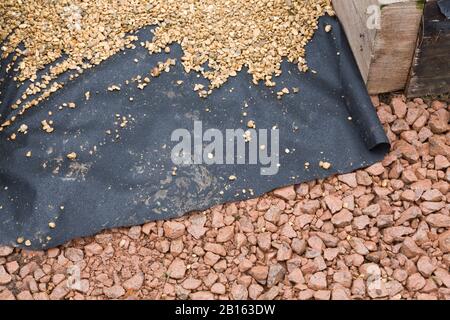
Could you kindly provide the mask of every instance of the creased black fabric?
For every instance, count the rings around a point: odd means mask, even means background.
[[[450,19],[450,0],[440,0],[438,1],[438,5],[439,7],[441,12],[445,15],[447,19]]]
[[[201,99],[192,89],[195,83],[207,83],[194,73],[186,74],[179,62],[169,73],[164,73],[142,91],[135,84],[123,85],[124,81],[140,74],[145,76],[156,63],[170,57],[181,58],[181,49],[174,45],[171,54],[150,55],[141,47],[120,53],[68,83],[48,100],[28,111],[24,118],[2,132],[0,142],[0,215],[0,244],[15,245],[18,237],[30,238],[35,249],[52,247],[77,237],[91,235],[107,228],[140,224],[148,221],[176,217],[191,211],[205,209],[216,204],[251,198],[280,187],[365,167],[381,160],[388,150],[389,145],[358,71],[344,34],[337,20],[328,16],[320,19],[320,27],[307,49],[307,63],[317,73],[300,73],[296,65],[284,62],[282,75],[276,79],[277,88],[251,84],[251,76],[244,70],[206,99]],[[196,120],[202,121],[203,129],[246,129],[246,122],[254,119],[258,129],[276,126],[280,129],[280,167],[277,176],[262,176],[259,165],[200,165],[178,166],[177,175],[172,177],[173,165],[170,154],[175,143],[170,140],[173,129],[185,128],[191,131]],[[21,95],[8,74],[2,83],[1,106],[2,120],[15,113],[7,107]],[[5,137],[16,131],[22,122],[29,126],[27,135],[19,134],[15,142],[6,141]],[[300,93],[286,95],[279,101],[274,93],[284,88],[300,87]],[[55,131],[49,134],[41,130],[40,121],[53,119]],[[117,114],[131,119],[125,128],[120,128]],[[78,108],[58,110],[59,105],[73,101]],[[108,92],[107,87],[113,84],[122,84],[121,92]],[[328,170],[320,169],[318,161],[329,161],[333,166]],[[78,154],[77,161],[69,161],[64,157],[73,150]],[[140,41],[151,37],[148,28],[139,33]],[[326,24],[333,25],[330,34],[323,31]],[[52,220],[58,226],[51,230],[47,224]],[[91,98],[86,102],[84,94],[90,90]],[[238,177],[233,183],[227,179],[230,175]],[[27,151],[32,151],[32,158],[24,157]],[[177,80],[183,80],[183,85],[176,85]],[[5,78],[5,62],[1,71]],[[310,163],[309,169],[305,169],[305,161]],[[120,134],[116,140],[116,128]]]

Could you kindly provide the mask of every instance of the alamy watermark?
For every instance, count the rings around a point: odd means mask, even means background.
[[[66,284],[68,289],[75,290],[81,290],[81,271],[79,267],[80,266],[74,265],[67,269],[67,280]]]
[[[172,162],[176,165],[207,164],[208,165],[218,164],[243,165],[260,165],[260,175],[276,175],[279,170],[279,129],[275,127],[271,129],[257,129],[254,127],[247,130],[239,129],[226,129],[223,131],[214,128],[210,128],[204,131],[202,121],[194,121],[193,133],[183,128],[174,130],[171,135],[171,142],[178,142],[172,149],[171,156]]]
[[[374,264],[368,266],[366,271],[367,275],[366,284],[366,288],[368,293],[374,296],[378,296],[382,294],[382,277],[381,270],[378,265]]]

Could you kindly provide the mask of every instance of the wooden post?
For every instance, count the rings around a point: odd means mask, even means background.
[[[379,0],[333,0],[333,5],[346,34],[363,78],[366,82],[369,93],[374,94],[402,90],[406,87],[407,82],[417,41],[419,28],[423,10],[422,1],[408,0],[383,6],[381,6]],[[375,23],[379,17],[380,24],[378,28]]]
[[[450,21],[441,12],[436,1],[430,1],[425,4],[424,17],[419,35],[418,44],[413,61],[411,71],[410,78],[406,91],[408,97],[415,97],[429,95],[436,95],[450,92]]]

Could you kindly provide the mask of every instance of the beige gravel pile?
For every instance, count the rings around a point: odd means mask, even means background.
[[[372,101],[394,147],[384,160],[364,170],[280,189],[256,199],[219,206],[175,220],[146,223],[145,225],[106,231],[91,238],[79,239],[67,245],[43,253],[0,247],[0,299],[219,299],[450,299],[450,214],[449,210],[450,152],[449,112],[447,102],[415,100],[407,101],[402,97],[394,97],[388,104],[380,103],[375,96]]]
[[[131,0],[127,1],[105,0],[88,1],[75,0],[48,1],[44,0],[1,0],[0,5],[0,42],[4,40],[2,58],[6,58],[10,53],[15,53],[13,64],[8,67],[18,70],[17,82],[30,80],[22,97],[9,107],[19,110],[18,115],[22,115],[26,110],[36,105],[64,86],[60,76],[70,70],[80,72],[98,64],[124,48],[134,48],[139,39],[134,32],[145,26],[156,25],[153,41],[139,44],[149,49],[149,53],[170,52],[169,44],[179,43],[183,50],[182,64],[187,72],[194,70],[200,73],[211,82],[209,88],[198,93],[203,97],[235,75],[245,66],[253,76],[253,82],[263,81],[268,85],[274,85],[273,77],[281,73],[280,64],[283,57],[299,65],[300,70],[306,71],[305,47],[318,25],[318,19],[326,13],[334,14],[329,0],[229,0],[225,1],[207,0]],[[0,129],[16,121],[14,117],[4,121]],[[40,77],[36,73],[48,66],[49,70]]]

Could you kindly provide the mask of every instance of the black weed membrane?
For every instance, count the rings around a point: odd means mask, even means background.
[[[382,159],[390,146],[364,85],[342,29],[336,19],[327,16],[320,19],[320,27],[307,47],[307,59],[310,71],[302,74],[294,63],[283,62],[282,75],[276,78],[276,88],[252,84],[251,75],[244,70],[206,98],[202,98],[192,89],[199,84],[207,85],[206,81],[195,73],[186,73],[180,63],[181,49],[175,45],[169,54],[149,55],[146,49],[141,47],[119,53],[75,79],[67,82],[63,88],[29,111],[19,120],[0,133],[0,244],[18,246],[17,239],[25,240],[30,248],[39,249],[57,246],[77,237],[88,236],[107,228],[136,225],[153,220],[168,219],[223,203],[253,198],[280,187],[351,171],[368,166]],[[7,119],[15,112],[8,106],[23,94],[13,80],[13,71],[7,71],[5,60],[1,66],[1,119]],[[131,80],[138,75],[144,77],[157,63],[170,57],[178,60],[168,73],[163,73],[142,90]],[[140,42],[150,38],[149,28],[139,32]],[[55,130],[51,133],[44,132],[42,123],[45,119]],[[24,122],[27,126],[27,135],[17,132]],[[279,99],[276,94],[285,88],[290,91]],[[121,91],[111,91],[107,88],[119,84]],[[59,107],[73,101],[77,108]],[[324,25],[332,25],[331,33],[324,32]],[[73,151],[77,155],[71,160],[66,156]],[[6,139],[16,132],[15,141]]]

